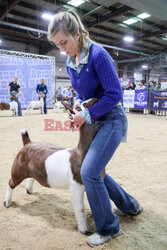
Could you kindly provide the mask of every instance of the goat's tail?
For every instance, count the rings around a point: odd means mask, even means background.
[[[29,135],[26,129],[21,129],[21,133],[23,144],[24,145],[25,145],[30,142],[31,142],[30,137],[29,139]]]

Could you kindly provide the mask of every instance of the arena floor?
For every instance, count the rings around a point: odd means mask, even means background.
[[[6,111],[0,112],[0,160],[1,158],[0,173],[0,249],[25,250],[67,250],[90,249],[85,242],[85,236],[79,233],[76,228],[76,224],[68,190],[50,189],[44,188],[35,182],[34,188],[35,194],[30,196],[25,192],[25,181],[18,186],[14,192],[13,197],[13,206],[7,210],[3,205],[6,187],[10,174],[11,166],[16,154],[22,146],[20,133],[20,129],[26,128],[32,141],[42,141],[65,147],[76,147],[78,140],[78,132],[64,131],[44,131],[45,124],[44,119],[52,119],[63,122],[67,120],[67,114],[62,112],[54,113],[50,109],[47,115],[40,115],[38,110],[34,110],[32,115],[25,115],[23,110],[23,117],[11,117],[11,112]],[[166,173],[167,163],[167,117],[162,117],[150,115],[128,114],[129,128],[127,143],[122,143],[107,167],[107,171],[119,184],[140,201],[144,208],[143,212],[140,216],[133,218],[128,216],[119,218],[123,231],[122,235],[103,245],[95,249],[126,250],[163,250],[167,249],[167,191],[167,177]],[[94,226],[88,204],[85,198],[90,228],[93,232]]]

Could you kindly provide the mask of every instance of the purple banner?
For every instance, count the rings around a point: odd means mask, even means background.
[[[167,91],[150,91],[149,101],[150,109],[151,110],[167,110]]]
[[[147,109],[148,105],[148,100],[147,102],[148,98],[148,91],[146,90],[135,90],[134,104],[134,108],[138,109],[139,108],[143,109]]]

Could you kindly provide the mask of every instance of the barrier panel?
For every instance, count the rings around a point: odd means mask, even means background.
[[[167,91],[150,91],[149,104],[149,109],[152,110],[159,110],[163,111],[167,110]]]
[[[123,105],[126,111],[129,112],[129,109],[135,110],[136,109],[142,109],[144,114],[148,114],[151,112],[152,112],[157,115],[167,115],[167,91],[160,91],[140,90],[124,90],[123,99]]]
[[[148,91],[146,90],[124,90],[123,101],[123,106],[126,108],[143,109],[147,109],[148,107]]]

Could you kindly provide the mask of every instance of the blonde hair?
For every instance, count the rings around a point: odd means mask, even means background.
[[[61,30],[62,31],[66,34],[69,34],[74,37],[77,31],[81,32],[80,33],[79,44],[79,48],[82,49],[82,48],[88,51],[88,47],[86,43],[86,42],[93,43],[93,39],[92,41],[89,36],[89,32],[84,28],[84,26],[81,21],[79,16],[73,11],[71,10],[69,10],[65,12],[60,12],[54,15],[50,22],[48,26],[48,37],[49,41],[52,41],[52,37],[59,31]]]

